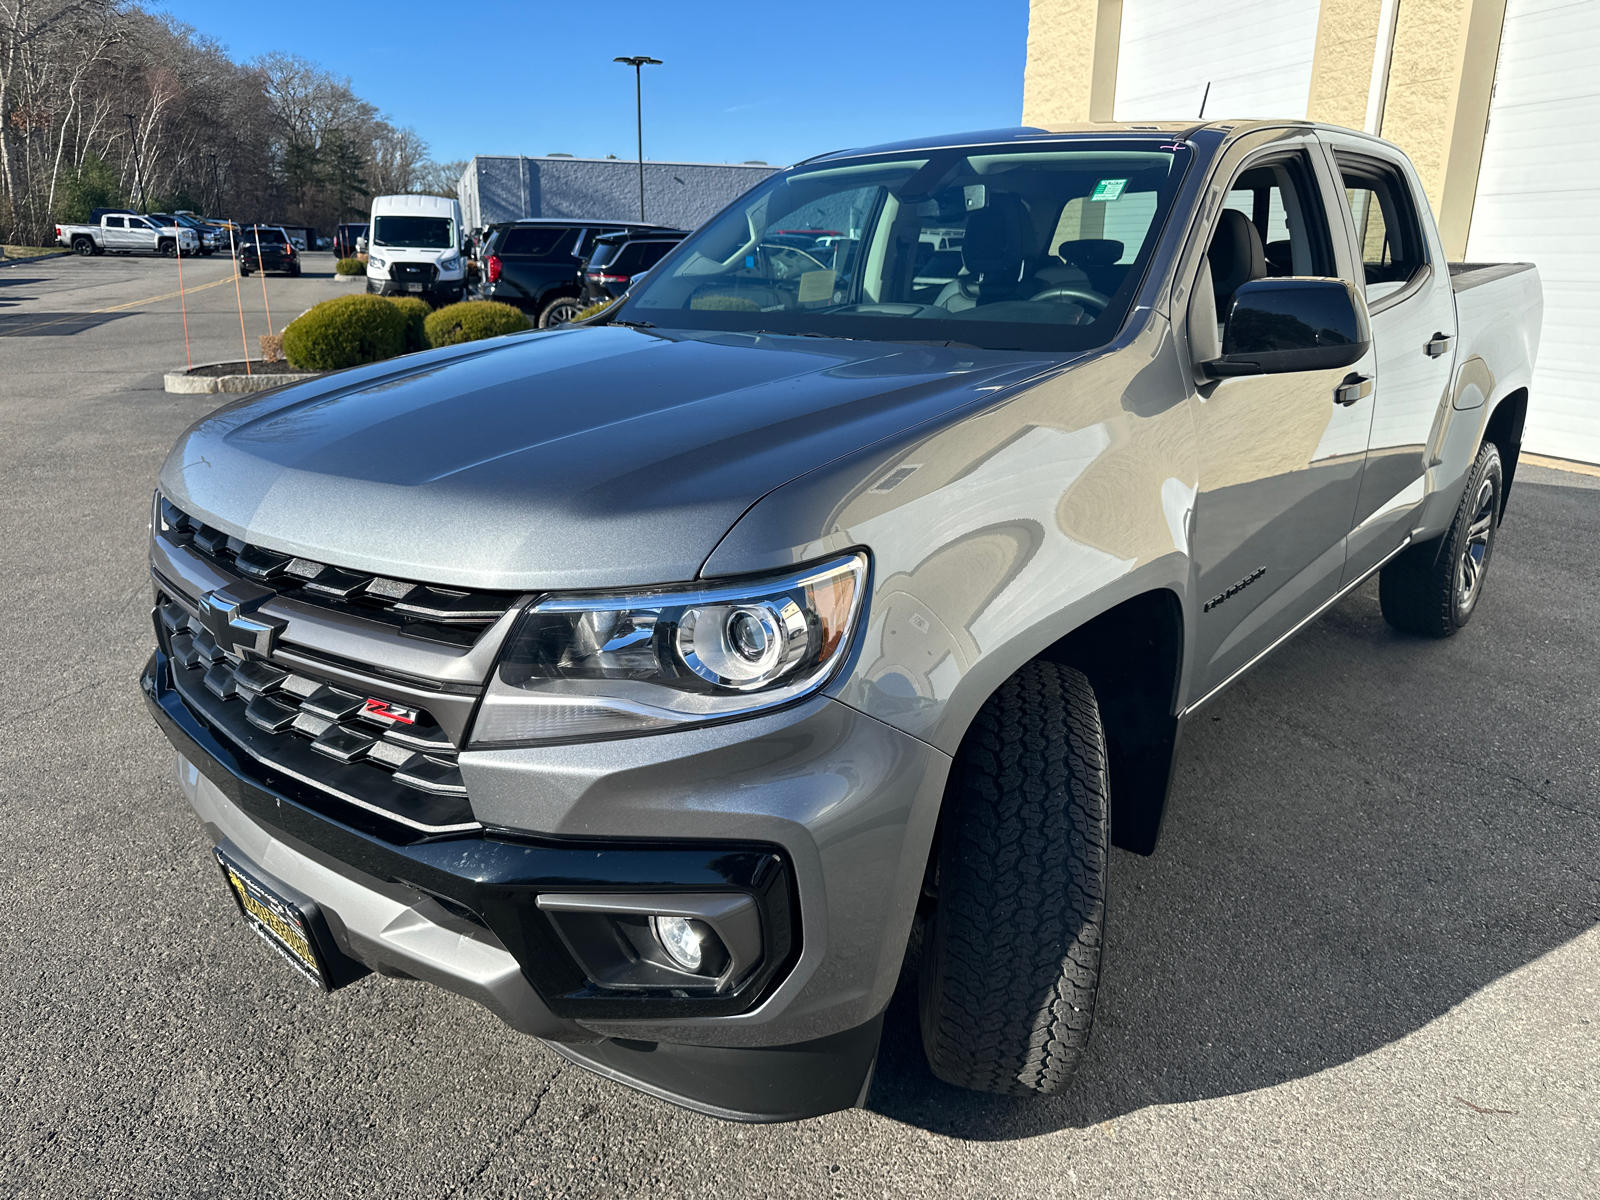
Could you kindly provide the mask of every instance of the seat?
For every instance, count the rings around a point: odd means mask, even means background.
[[[1026,267],[1027,251],[1027,215],[1019,198],[1012,193],[990,192],[986,206],[968,213],[961,249],[964,275],[942,289],[935,303],[949,311],[961,311],[981,304],[1026,297],[1019,287]]]
[[[1243,283],[1266,277],[1267,271],[1263,243],[1256,226],[1242,213],[1234,209],[1223,209],[1207,253],[1218,317],[1224,321],[1233,294]]]
[[[1082,277],[1088,280],[1095,291],[1108,296],[1116,291],[1126,273],[1126,268],[1115,265],[1125,252],[1125,243],[1114,239],[1079,239],[1061,243],[1056,252],[1068,266],[1082,273]]]

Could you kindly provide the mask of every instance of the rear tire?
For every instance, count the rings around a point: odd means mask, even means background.
[[[72,248],[75,254],[85,257],[96,255],[98,249],[93,240],[86,236],[79,236],[72,239]]]
[[[537,327],[543,329],[572,320],[583,307],[581,299],[571,296],[561,296],[547,303],[540,312],[536,323]]]
[[[1007,1095],[1052,1095],[1067,1088],[1089,1040],[1101,967],[1108,858],[1108,758],[1098,707],[1088,680],[1078,670],[1034,661],[1007,680],[979,711],[953,765],[934,883],[937,903],[925,926],[919,997],[923,1047],[935,1075],[958,1086]]]
[[[1481,596],[1492,554],[1503,498],[1503,468],[1497,445],[1485,441],[1467,475],[1467,482],[1451,525],[1444,535],[1404,551],[1380,572],[1379,600],[1383,617],[1395,629],[1438,638],[1450,636],[1468,623]]]

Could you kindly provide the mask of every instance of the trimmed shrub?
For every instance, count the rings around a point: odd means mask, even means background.
[[[336,370],[390,358],[406,350],[407,313],[389,299],[363,294],[343,296],[319,303],[289,324],[282,333],[284,355],[293,367],[306,371]]]
[[[403,296],[389,298],[391,303],[401,310],[405,317],[404,352],[409,353],[429,348],[425,325],[426,319],[433,311],[429,305],[420,298]]]
[[[428,344],[433,347],[447,346],[524,331],[532,327],[520,309],[505,303],[478,300],[458,302],[433,311],[426,319],[425,325]]]
[[[366,267],[365,259],[358,257],[347,257],[338,260],[335,265],[335,272],[339,275],[365,275]]]

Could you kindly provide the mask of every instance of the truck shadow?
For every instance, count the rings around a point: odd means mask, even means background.
[[[1562,531],[1559,520],[1501,539],[1496,580],[1468,631],[1441,643],[1395,634],[1380,619],[1375,581],[1364,586],[1193,720],[1185,734],[1162,842],[1152,858],[1114,853],[1106,964],[1095,1033],[1079,1076],[1065,1095],[1045,1100],[987,1097],[935,1080],[920,1049],[914,977],[904,977],[890,1007],[868,1108],[896,1120],[968,1140],[1008,1140],[1098,1123],[1153,1105],[1199,1100],[1266,1088],[1354,1060],[1414,1032],[1491,983],[1600,923],[1600,872],[1593,865],[1600,806],[1592,791],[1593,710],[1559,698],[1595,695],[1600,656],[1567,577],[1542,564],[1572,561],[1559,547],[1600,522],[1592,502]]]

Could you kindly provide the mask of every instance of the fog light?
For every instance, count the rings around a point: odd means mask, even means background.
[[[654,934],[673,962],[686,971],[698,971],[703,961],[702,934],[689,919],[676,916],[652,916],[651,921]]]

